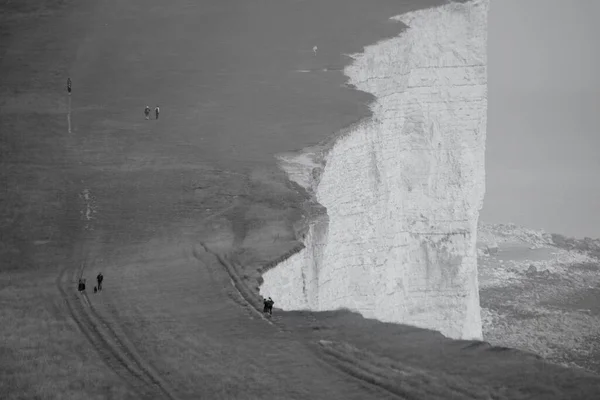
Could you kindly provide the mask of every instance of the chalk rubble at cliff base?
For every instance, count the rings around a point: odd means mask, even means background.
[[[400,36],[365,48],[344,71],[356,89],[374,94],[376,101],[371,105],[372,117],[357,124],[338,136],[322,155],[305,152],[294,157],[287,155],[282,163],[290,178],[306,188],[326,210],[327,216],[309,221],[304,241],[306,248],[264,274],[261,294],[275,298],[278,306],[285,310],[329,310],[341,308],[356,310],[366,317],[437,330],[452,338],[481,339],[482,333],[478,288],[476,238],[478,217],[485,190],[484,156],[486,132],[487,90],[486,53],[488,0],[477,0],[408,13],[394,18],[408,26]]]

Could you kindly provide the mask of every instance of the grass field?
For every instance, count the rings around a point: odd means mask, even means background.
[[[369,321],[351,313],[279,313],[268,322],[247,303],[254,284],[230,272],[214,254],[230,254],[250,235],[256,242],[256,256],[268,262],[297,247],[291,223],[300,216],[303,194],[296,191],[275,167],[272,154],[317,143],[332,132],[366,115],[369,97],[345,86],[342,74],[296,74],[295,69],[339,69],[347,59],[339,54],[359,51],[362,46],[399,31],[399,25],[385,22],[390,15],[436,3],[432,1],[381,1],[376,8],[368,1],[294,2],[203,2],[138,0],[93,2],[19,0],[0,2],[0,88],[1,221],[0,262],[0,398],[5,399],[370,399],[402,398],[593,399],[600,384],[597,377],[544,364],[531,355],[446,340],[433,332]],[[142,111],[145,105],[161,105],[161,120],[144,121]],[[105,273],[104,290],[96,295],[90,291],[98,271]],[[76,279],[82,275],[88,279],[87,296],[75,292]],[[64,88],[67,75],[73,79],[73,94],[68,98]],[[310,51],[315,43],[320,47],[318,59]],[[455,397],[442,397],[446,389]]]
[[[0,193],[1,238],[0,249],[0,300],[1,304],[0,353],[0,397],[4,399],[105,399],[109,398],[136,399],[134,392],[107,367],[65,311],[55,285],[60,266],[68,258],[68,239],[61,230],[62,219],[66,218],[64,205],[67,201],[69,184],[67,174],[72,167],[68,163],[64,137],[64,97],[54,93],[61,92],[70,63],[74,60],[81,27],[76,24],[65,25],[65,8],[73,5],[60,1],[13,1],[2,4],[0,52],[1,56],[0,138],[1,160],[0,177],[3,189]]]

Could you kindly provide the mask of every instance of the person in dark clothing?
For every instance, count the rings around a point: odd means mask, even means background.
[[[103,276],[101,272],[97,275],[97,285],[98,291],[101,291],[102,289]]]
[[[71,93],[71,89],[72,91],[71,87],[72,83],[70,77],[67,80],[67,90],[70,95]]]
[[[267,298],[263,298],[263,305],[264,305],[263,309],[263,313],[267,313],[269,308],[268,305],[268,300]]]
[[[159,119],[159,114],[160,110],[158,104],[155,108],[155,118],[156,120]]]
[[[273,310],[274,301],[273,301],[270,296],[265,302],[266,310],[269,314],[270,315],[272,315],[272,308]]]
[[[78,291],[81,292],[84,290],[84,284],[82,279],[79,279],[78,284]]]

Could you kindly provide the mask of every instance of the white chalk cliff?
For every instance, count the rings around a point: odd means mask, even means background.
[[[310,220],[304,241],[306,248],[264,273],[261,294],[273,297],[279,307],[285,310],[310,309],[319,311],[346,308],[358,311],[365,317],[437,330],[451,338],[482,339],[478,286],[476,240],[478,218],[485,191],[484,157],[486,132],[487,90],[486,55],[488,0],[475,0],[405,14],[395,18],[408,26],[399,37],[368,46],[345,71],[354,86],[377,97],[371,107],[374,115],[340,135],[320,155],[308,150],[299,155],[282,157],[282,166],[293,180],[305,186],[327,213]]]

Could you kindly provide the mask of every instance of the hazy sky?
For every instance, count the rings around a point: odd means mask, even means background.
[[[578,237],[589,236],[600,238],[600,22],[600,0],[492,0],[490,8],[488,45],[489,81],[488,137],[486,159],[487,191],[481,218],[485,222],[512,222],[529,227]]]

